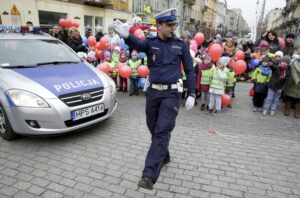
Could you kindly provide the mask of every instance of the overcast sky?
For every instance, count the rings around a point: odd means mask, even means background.
[[[229,9],[236,8],[241,8],[242,10],[242,14],[244,18],[252,30],[253,27],[256,23],[256,4],[257,0],[227,0],[228,7]],[[266,0],[265,15],[271,10],[275,8],[283,8],[286,4],[286,0]],[[258,12],[259,14],[262,6],[263,0],[259,0],[260,5],[259,8]]]

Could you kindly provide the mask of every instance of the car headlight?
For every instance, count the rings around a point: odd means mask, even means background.
[[[27,91],[15,89],[11,89],[7,91],[8,94],[15,106],[29,107],[40,108],[50,108],[50,107],[44,99],[37,95]]]
[[[109,77],[108,78],[108,82],[111,95],[112,94],[116,92],[116,85],[114,81]]]

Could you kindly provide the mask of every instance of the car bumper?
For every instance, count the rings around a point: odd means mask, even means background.
[[[46,99],[47,103],[52,107],[50,108],[42,108],[12,107],[7,107],[6,111],[13,129],[17,134],[36,135],[47,135],[65,133],[78,130],[82,128],[90,126],[100,122],[107,119],[112,115],[115,110],[117,106],[117,102],[116,93],[110,94],[108,88],[104,93],[103,99],[93,102],[87,104],[74,107],[69,107],[59,99]],[[74,111],[96,105],[101,103],[105,105],[105,112],[99,114],[75,121],[72,121],[71,111]],[[39,124],[40,128],[35,128],[30,126],[27,121],[35,121]]]

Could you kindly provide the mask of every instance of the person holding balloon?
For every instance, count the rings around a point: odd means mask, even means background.
[[[261,65],[257,67],[254,71],[252,76],[252,80],[254,84],[254,88],[253,105],[253,112],[261,112],[263,107],[264,101],[267,95],[268,88],[267,85],[270,80],[272,75],[272,71],[269,66],[270,59],[269,56],[264,56],[262,59]]]
[[[227,65],[227,67],[229,71],[227,74],[227,79],[225,83],[225,93],[231,97],[235,96],[234,95],[234,90],[237,79],[236,79],[234,70],[233,66],[231,66]],[[231,108],[232,108],[232,105],[230,104],[226,107]]]
[[[175,37],[175,30],[177,25],[176,18],[176,8],[172,8],[155,14],[156,24],[158,31],[157,37],[153,38],[147,38],[143,40],[137,38],[133,35],[129,33],[129,26],[118,20],[114,22],[115,31],[124,38],[126,43],[131,47],[141,52],[145,52],[148,57],[147,63],[150,71],[148,81],[145,88],[146,92],[146,119],[148,128],[151,134],[151,144],[147,154],[141,180],[139,182],[137,186],[151,190],[158,179],[162,167],[171,161],[170,157],[169,146],[171,133],[175,126],[176,118],[178,114],[180,103],[180,96],[183,90],[182,86],[181,71],[181,62],[185,71],[189,92],[189,96],[186,101],[185,106],[186,110],[191,110],[194,106],[196,97],[195,92],[196,79],[189,48],[183,41]]]
[[[273,31],[268,31],[266,36],[265,39],[268,43],[269,49],[270,49],[270,53],[275,53],[275,52],[280,50],[281,48],[279,41],[279,40],[276,33]]]
[[[69,32],[67,41],[67,45],[72,48],[75,52],[83,52],[87,53],[88,51],[87,47],[84,45],[83,44],[82,39],[79,32],[76,27],[71,27],[70,29],[69,27]]]
[[[222,56],[227,56],[232,55],[234,54],[236,49],[234,45],[233,39],[229,38],[226,40],[225,46],[224,44]]]
[[[222,56],[217,62],[217,66],[212,69],[211,74],[211,79],[209,93],[210,93],[209,102],[209,114],[215,116],[221,112],[221,100],[223,93],[224,95],[225,87],[225,82],[227,78],[227,73],[229,72],[226,66],[228,65],[229,61],[228,57],[227,57]],[[215,112],[214,110],[215,107]]]
[[[133,96],[135,93],[135,95],[139,95],[138,88],[139,77],[137,72],[138,68],[141,64],[141,60],[139,59],[139,55],[137,51],[133,50],[131,54],[131,59],[129,59],[128,64],[132,70],[132,73],[130,77],[130,91],[129,96]]]
[[[108,76],[113,79],[116,85],[117,85],[117,77],[116,64],[112,59],[111,53],[109,51],[105,51],[104,56],[104,64],[105,62],[108,66],[109,64],[109,69]]]

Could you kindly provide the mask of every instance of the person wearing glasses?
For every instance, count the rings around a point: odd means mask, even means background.
[[[115,20],[113,25],[116,32],[125,40],[126,44],[140,52],[144,52],[147,54],[148,66],[150,73],[144,89],[146,92],[146,120],[148,128],[151,134],[151,144],[147,154],[141,180],[139,182],[137,186],[151,190],[159,177],[161,168],[166,164],[170,162],[169,145],[170,137],[171,133],[175,126],[175,121],[179,110],[181,94],[183,90],[181,75],[181,62],[187,78],[188,90],[189,95],[186,101],[185,106],[186,110],[190,110],[194,107],[195,99],[195,93],[196,77],[189,48],[184,42],[175,36],[175,31],[177,26],[176,17],[176,9],[172,8],[155,14],[156,24],[158,31],[157,36],[152,38],[148,38],[141,40],[129,33],[129,25]]]

